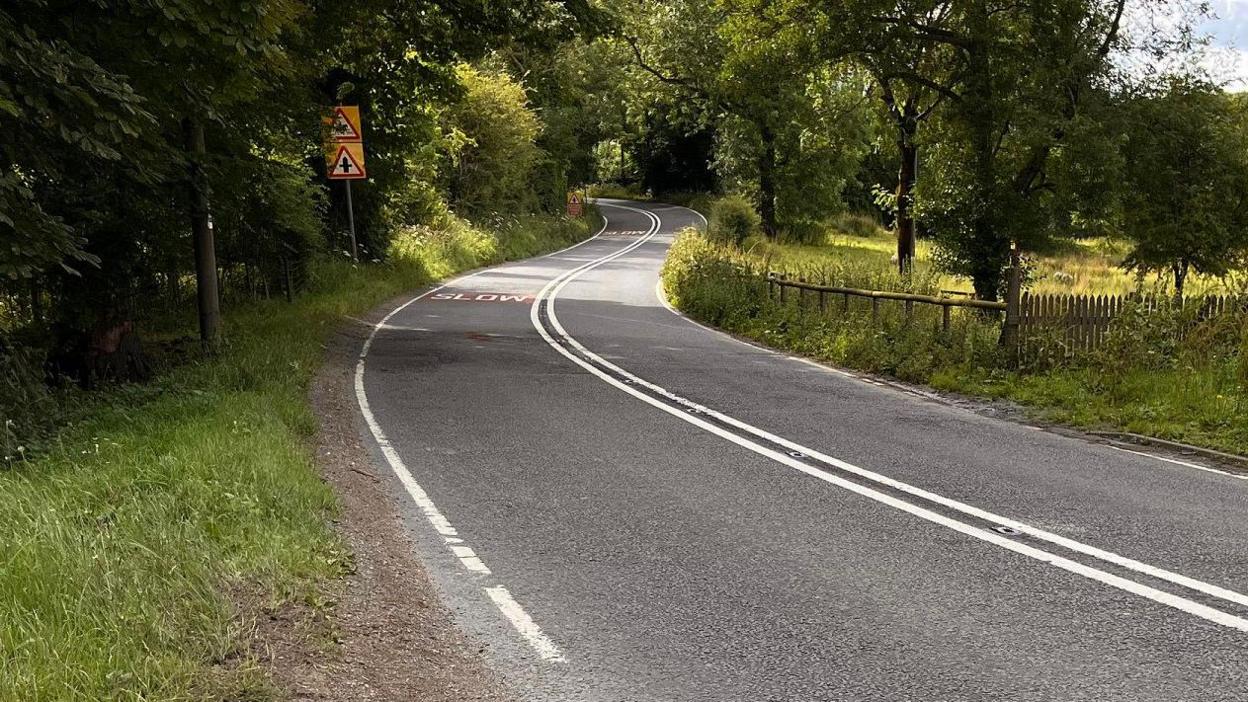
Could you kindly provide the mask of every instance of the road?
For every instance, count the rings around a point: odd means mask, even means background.
[[[697,213],[674,206],[604,201],[605,228],[596,238],[562,253],[487,269],[450,282],[396,309],[375,331],[363,350],[355,384],[363,421],[406,515],[421,556],[460,623],[523,700],[647,701],[984,700],[1248,700],[1248,524],[1248,480],[995,418],[737,341],[686,319],[665,306],[656,285],[666,249],[680,228],[702,224]]]

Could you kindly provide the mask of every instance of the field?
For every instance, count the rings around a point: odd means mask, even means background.
[[[349,570],[352,561],[330,527],[337,500],[318,475],[310,446],[316,424],[306,393],[322,357],[325,340],[344,320],[396,295],[465,269],[562,247],[588,236],[589,223],[533,217],[498,224],[497,235],[457,221],[440,230],[414,229],[397,238],[389,264],[361,266],[326,259],[315,263],[309,290],[292,304],[276,300],[255,303],[226,312],[227,348],[217,357],[199,357],[164,373],[151,383],[76,395],[58,433],[27,460],[0,466],[0,699],[38,701],[279,700],[252,646],[256,618],[293,600],[317,609],[325,605],[323,584]]]
[[[827,227],[824,241],[816,245],[771,242],[759,236],[752,237],[744,247],[754,256],[769,260],[775,270],[793,275],[819,276],[830,268],[886,273],[895,267],[896,242],[892,233],[881,228],[868,217],[845,215],[832,220]],[[1105,238],[1089,238],[1068,243],[1060,251],[1028,259],[1028,290],[1036,294],[1121,295],[1139,290],[1154,292],[1167,290],[1171,284],[1168,277],[1147,276],[1141,279],[1119,266],[1129,250],[1126,243]],[[931,281],[931,288],[967,294],[972,290],[969,280],[937,272],[932,263],[933,246],[929,241],[919,240],[916,252],[916,277]],[[1248,272],[1239,272],[1224,280],[1192,273],[1186,281],[1186,295],[1230,294],[1248,287]],[[889,288],[901,286],[900,280],[894,280]]]

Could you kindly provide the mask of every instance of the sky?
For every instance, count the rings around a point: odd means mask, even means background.
[[[1248,89],[1248,0],[1211,0],[1210,8],[1215,16],[1201,24],[1200,31],[1209,35],[1210,43],[1202,62],[1215,80],[1226,81],[1227,90],[1243,91]]]

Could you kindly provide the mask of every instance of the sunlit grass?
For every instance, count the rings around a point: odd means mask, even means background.
[[[1167,275],[1152,275],[1140,278],[1120,266],[1129,248],[1125,242],[1101,237],[1071,241],[1060,254],[1029,256],[1028,291],[1038,294],[1122,295],[1142,289],[1152,292],[1167,292],[1171,283]],[[775,270],[799,275],[825,267],[831,262],[848,267],[884,270],[896,269],[896,244],[893,233],[880,227],[868,232],[859,227],[859,233],[849,233],[829,225],[823,242],[816,245],[771,242],[759,237],[752,238],[747,247],[759,256],[770,259]],[[925,277],[936,277],[936,287],[942,290],[969,293],[973,290],[970,280],[938,271],[933,263],[934,244],[921,238],[916,247],[916,272]],[[1226,280],[1193,272],[1186,281],[1187,295],[1226,294],[1237,291],[1242,285],[1235,275]]]

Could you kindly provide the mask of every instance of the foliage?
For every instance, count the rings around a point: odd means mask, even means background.
[[[1124,229],[1134,245],[1123,266],[1140,272],[1163,271],[1173,274],[1175,293],[1181,295],[1189,269],[1217,276],[1225,275],[1248,250],[1248,241],[1243,232],[1248,226],[1248,197],[1242,185],[1248,181],[1248,157],[1243,148],[1245,114],[1234,112],[1232,102],[1207,86],[1174,81],[1159,94],[1140,95],[1128,104],[1131,124],[1140,126],[1128,132],[1125,150],[1127,188],[1124,200]]]
[[[750,201],[741,195],[730,195],[714,200],[710,210],[708,234],[716,240],[740,247],[748,237],[759,231],[761,220]]]
[[[459,145],[448,154],[450,162],[448,190],[452,207],[466,214],[476,214],[509,210],[528,211],[535,207],[534,194],[529,185],[540,154],[536,141],[541,129],[538,117],[528,106],[525,89],[505,72],[462,65],[456,71],[464,92],[463,98],[448,109],[445,119],[452,141]]]

